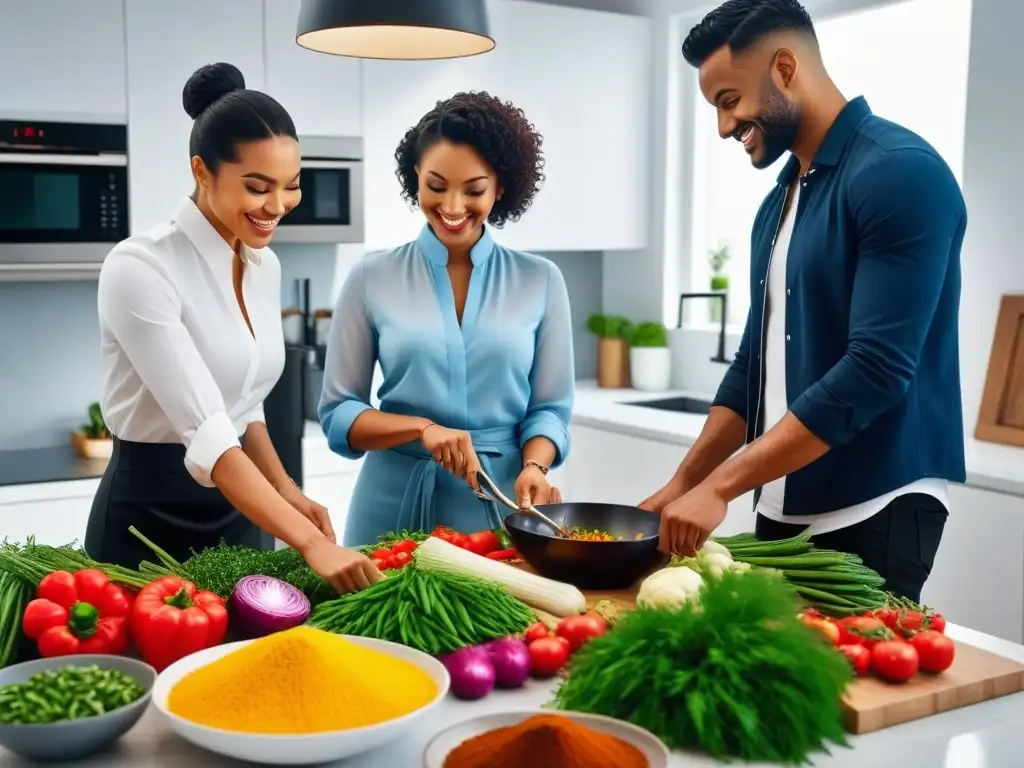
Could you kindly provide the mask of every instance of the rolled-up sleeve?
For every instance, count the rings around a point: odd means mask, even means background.
[[[810,431],[832,448],[844,445],[904,396],[915,373],[945,282],[952,244],[966,217],[962,196],[950,170],[938,157],[924,149],[910,148],[889,151],[858,173],[850,188],[850,207],[860,244],[853,284],[848,346],[844,355],[820,380],[806,390],[793,404],[790,410]]]
[[[214,487],[211,475],[214,465],[227,450],[240,445],[234,425],[225,408],[221,392],[182,321],[180,299],[172,282],[161,266],[144,253],[123,248],[112,251],[104,264],[98,285],[98,308],[101,321],[111,332],[143,383],[176,431],[186,449],[185,466],[194,479],[203,486]]]
[[[733,360],[725,374],[713,401],[712,405],[725,407],[738,414],[745,422],[748,417],[748,378],[750,351],[751,311],[749,310],[740,342]]]
[[[357,459],[363,456],[364,452],[353,449],[349,442],[349,432],[356,418],[370,407],[370,393],[377,356],[377,338],[366,304],[363,262],[359,262],[351,270],[339,294],[328,339],[322,394],[318,410],[319,421],[332,451],[346,458]]]
[[[534,437],[542,436],[550,440],[556,449],[556,456],[552,468],[564,463],[570,451],[569,424],[571,420],[575,389],[575,373],[570,303],[564,279],[558,267],[551,262],[548,272],[545,309],[537,330],[535,355],[529,378],[531,389],[529,404],[521,429],[521,446]]]

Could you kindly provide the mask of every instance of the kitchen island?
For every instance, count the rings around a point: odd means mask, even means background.
[[[832,755],[815,755],[812,759],[819,768],[860,768],[898,764],[902,768],[1010,768],[1021,763],[1020,748],[1024,741],[1020,723],[1024,722],[1024,694],[1017,694],[850,739],[851,749],[835,748]],[[549,700],[557,682],[532,682],[515,692],[496,692],[478,702],[461,702],[449,696],[423,723],[398,741],[374,751],[333,764],[341,768],[419,768],[422,764],[422,752],[434,734],[448,725],[484,713],[541,707]],[[144,717],[113,751],[75,764],[84,768],[127,768],[135,764],[151,768],[230,768],[243,763],[218,757],[190,745],[172,733],[152,706]],[[1024,662],[1024,647],[951,624],[946,632],[955,639]],[[675,768],[705,768],[722,764],[696,755],[674,753],[671,765]],[[30,765],[0,748],[0,768],[26,768]]]

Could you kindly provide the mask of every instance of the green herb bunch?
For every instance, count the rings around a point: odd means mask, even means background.
[[[846,746],[839,701],[853,674],[847,660],[824,642],[819,631],[802,624],[797,617],[799,606],[795,592],[784,580],[770,573],[750,571],[706,579],[698,601],[674,610],[639,609],[624,616],[612,632],[588,642],[573,660],[569,675],[556,694],[555,704],[559,709],[587,712],[623,719],[652,731],[672,749],[696,749],[719,759],[730,758],[795,765],[805,763],[811,750],[826,749],[829,741]]]

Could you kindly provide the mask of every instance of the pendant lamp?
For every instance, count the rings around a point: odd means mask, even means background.
[[[490,35],[486,0],[302,0],[297,24],[296,43],[307,49],[328,54],[359,58],[401,60],[430,60],[466,57],[489,52],[496,46]]]

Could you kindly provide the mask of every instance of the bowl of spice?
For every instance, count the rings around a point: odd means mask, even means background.
[[[203,749],[235,759],[263,764],[294,765],[330,762],[374,749],[402,736],[445,698],[451,681],[444,666],[429,655],[401,645],[371,638],[338,635],[303,626],[255,639],[217,646],[186,656],[159,674],[152,701],[178,735]]]
[[[668,768],[670,753],[666,746],[650,732],[629,723],[608,717],[573,712],[555,713],[544,710],[524,710],[482,715],[451,726],[438,734],[427,746],[424,753],[425,768],[595,768]]]
[[[78,655],[46,658],[10,666],[0,671],[0,745],[26,759],[41,762],[65,762],[86,757],[102,750],[114,743],[137,723],[148,705],[157,674],[151,666],[135,659],[110,655]]]

